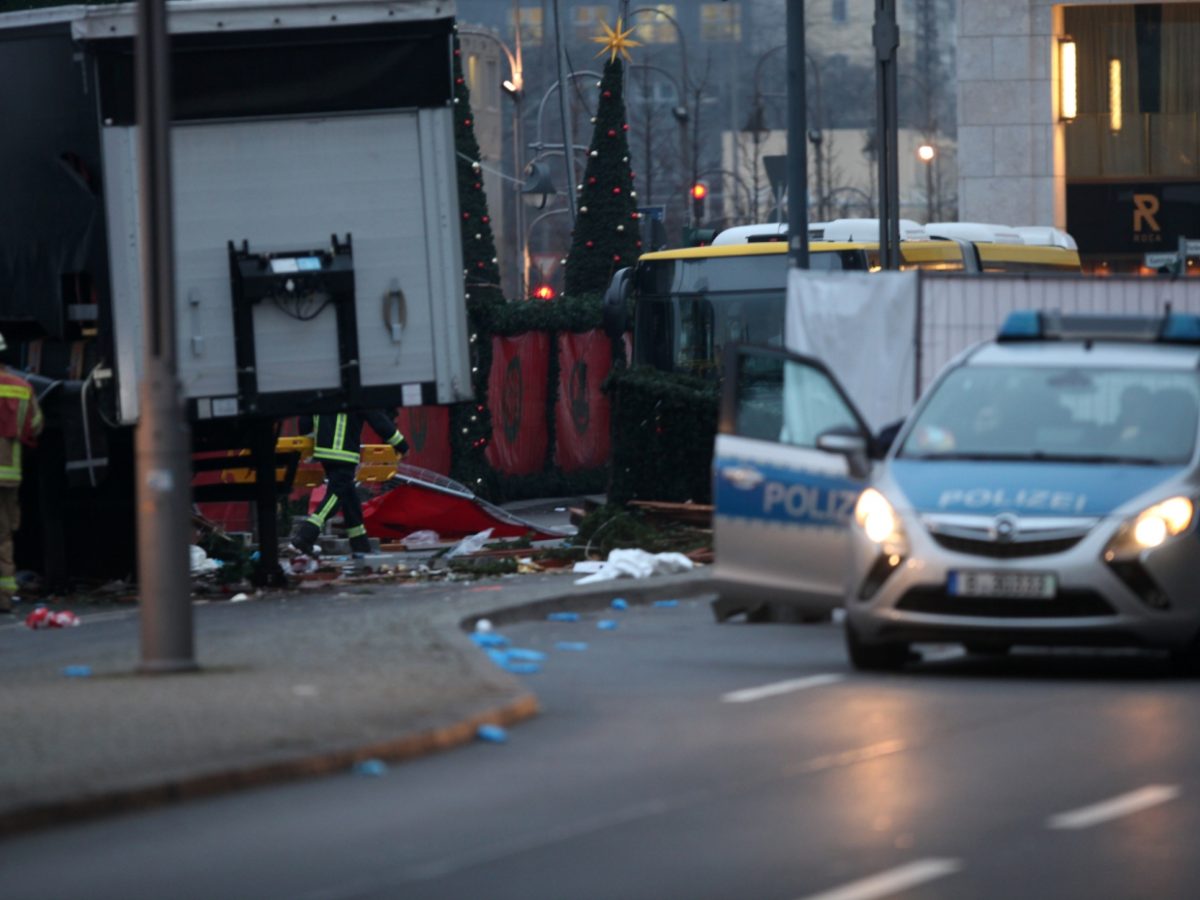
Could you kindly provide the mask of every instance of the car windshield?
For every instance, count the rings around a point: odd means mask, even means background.
[[[964,366],[951,372],[924,404],[898,455],[905,458],[1007,460],[1158,465],[1186,463],[1191,458],[1196,442],[1200,387],[1197,372],[1132,369]]]

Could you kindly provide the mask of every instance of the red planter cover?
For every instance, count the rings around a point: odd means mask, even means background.
[[[555,412],[556,443],[555,464],[567,473],[599,467],[607,463],[610,449],[609,401],[600,389],[611,368],[611,342],[602,330],[594,330],[586,333],[559,333],[558,340],[560,375],[559,391]]]
[[[492,342],[493,357],[488,386],[488,399],[493,425],[493,436],[485,451],[488,463],[498,472],[508,475],[526,475],[539,473],[544,469],[548,440],[546,417],[549,335],[543,332],[529,332],[513,337],[493,337]]]

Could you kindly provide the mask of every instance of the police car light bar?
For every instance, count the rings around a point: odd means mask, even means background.
[[[1097,340],[1143,342],[1200,343],[1200,316],[1174,313],[1163,316],[1065,315],[1057,311],[1022,310],[1010,313],[998,333],[997,340],[1001,342],[1048,340]]]

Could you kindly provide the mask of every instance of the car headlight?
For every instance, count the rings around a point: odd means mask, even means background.
[[[892,505],[880,492],[873,488],[867,488],[860,496],[856,504],[854,514],[857,523],[872,542],[881,545],[896,543],[903,541],[903,534],[898,517]]]
[[[1176,496],[1150,506],[1125,523],[1110,544],[1105,557],[1111,560],[1117,555],[1135,553],[1159,547],[1170,538],[1182,533],[1191,526],[1194,516],[1194,503],[1189,497]]]
[[[1194,511],[1194,504],[1188,497],[1176,496],[1150,507],[1138,515],[1133,523],[1132,536],[1136,544],[1143,549],[1150,549],[1161,545],[1167,538],[1180,534],[1191,524]]]

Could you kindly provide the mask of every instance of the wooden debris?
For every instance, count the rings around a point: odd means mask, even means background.
[[[658,501],[630,501],[628,505],[642,511],[650,518],[669,521],[701,528],[711,528],[713,509],[712,504],[681,503]]]

